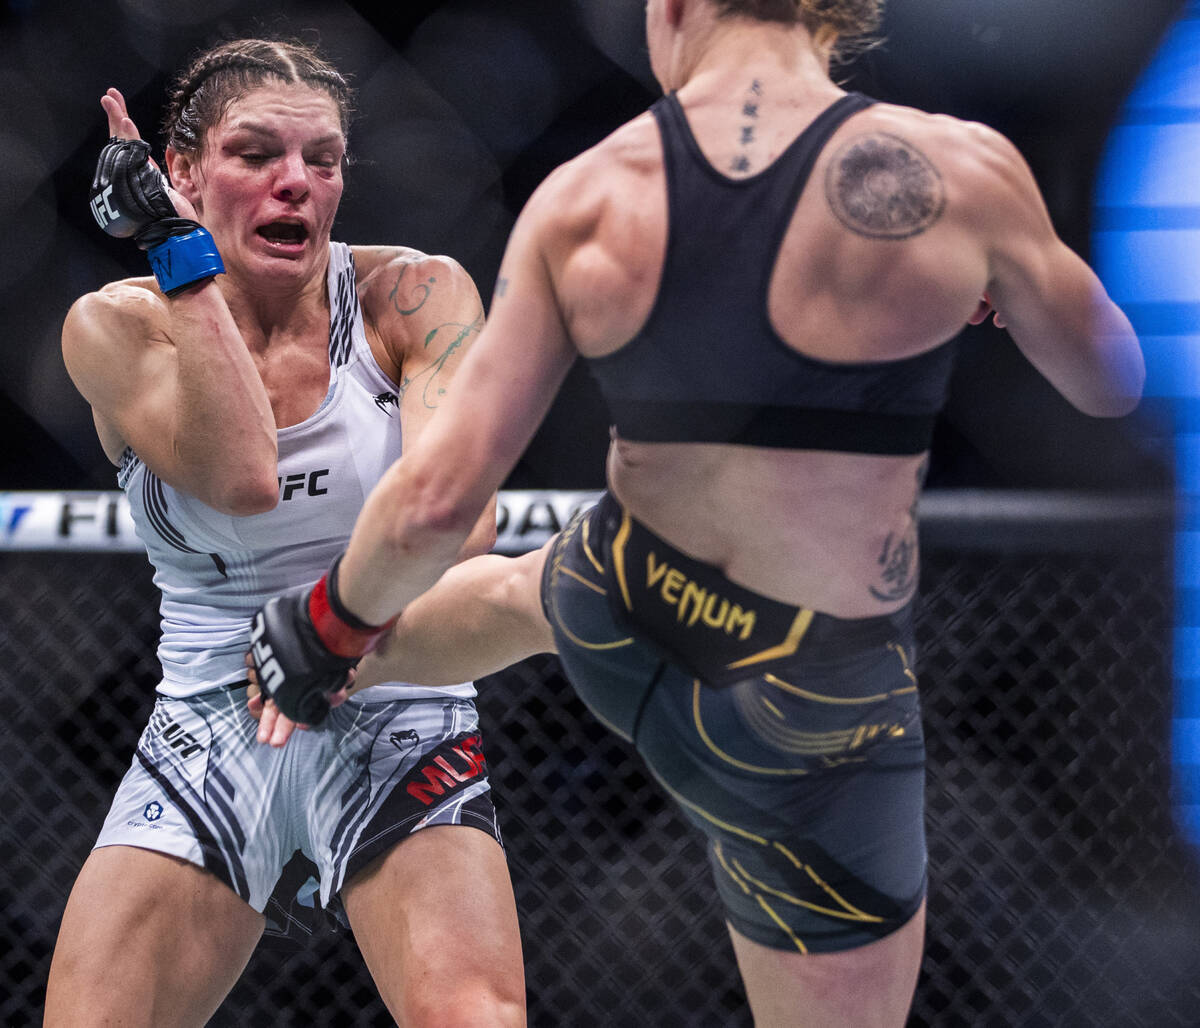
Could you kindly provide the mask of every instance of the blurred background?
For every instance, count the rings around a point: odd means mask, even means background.
[[[1199,588],[1180,584],[1176,555],[1195,534],[1172,508],[1182,441],[1195,418],[1175,380],[1192,372],[1200,286],[1168,311],[1142,301],[1195,250],[1152,264],[1113,233],[1200,225],[1200,193],[1150,200],[1141,184],[1152,150],[1129,125],[1200,123],[1198,8],[1184,0],[889,0],[881,45],[839,72],[846,84],[882,99],[985,122],[1009,135],[1031,163],[1061,237],[1091,260],[1153,338],[1151,393],[1134,416],[1113,423],[1078,416],[991,325],[968,329],[932,455],[919,628],[930,757],[931,938],[913,1025],[1200,1025],[1200,876],[1178,812],[1200,795],[1180,796],[1189,761],[1181,724],[1200,717],[1200,699],[1180,701],[1177,623],[1200,624]],[[236,35],[287,35],[317,42],[359,89],[350,174],[334,237],[353,243],[402,243],[460,260],[488,300],[512,220],[546,173],[645,109],[658,95],[645,55],[642,0],[418,0],[390,5],[313,0],[0,0],[0,323],[6,327],[0,383],[0,490],[114,490],[116,480],[60,359],[58,332],[72,300],[114,278],[146,274],[143,255],[97,230],[86,205],[95,158],[107,134],[98,98],[110,84],[124,91],[134,119],[161,155],[157,126],[167,79],[195,50]],[[525,934],[532,1025],[742,1025],[750,1023],[697,842],[646,778],[636,757],[588,717],[548,657],[481,684],[481,709]],[[0,1023],[38,1024],[46,968],[63,903],[147,716],[155,678],[156,597],[144,559],[134,554],[0,553],[0,779],[9,809],[0,834]],[[349,939],[329,937],[296,954],[264,948],[245,978],[273,989],[238,988],[213,1024],[388,1024]],[[601,488],[608,417],[592,382],[578,368],[507,484],[509,490]],[[1156,157],[1159,177],[1196,180],[1200,145]]]
[[[114,488],[113,476],[97,445],[88,410],[65,375],[57,342],[62,320],[73,299],[117,277],[146,273],[140,252],[97,231],[85,204],[96,155],[107,134],[97,99],[109,84],[122,89],[143,135],[155,141],[167,77],[197,49],[223,37],[267,33],[316,38],[359,88],[359,115],[350,140],[356,157],[335,235],[354,243],[401,243],[460,259],[488,299],[514,215],[549,169],[597,141],[656,98],[643,41],[643,4],[635,0],[416,0],[390,6],[309,0],[100,0],[90,5],[52,0],[7,0],[0,16],[0,150],[9,158],[0,188],[0,316],[7,327],[0,419],[8,438],[23,440],[0,455],[0,485],[9,488]],[[1095,171],[1120,106],[1180,6],[1179,0],[891,0],[882,45],[845,70],[846,83],[880,98],[986,122],[1008,134],[1024,152],[1039,180],[1061,235],[1078,251],[1088,253]],[[1162,481],[1163,460],[1150,435],[1077,416],[1021,359],[1003,334],[989,327],[970,333],[937,443],[931,484],[1125,488]],[[589,379],[576,373],[511,482],[514,487],[594,488],[601,485],[607,416]]]

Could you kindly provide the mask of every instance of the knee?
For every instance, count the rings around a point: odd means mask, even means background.
[[[62,930],[59,935],[53,953],[46,986],[46,999],[47,1023],[58,1022],[50,1016],[50,1012],[58,1013],[92,1003],[97,993],[102,992],[105,982],[105,963],[101,958],[104,951],[101,947],[88,944],[69,931]],[[69,1016],[60,1023],[71,1023]]]
[[[138,1017],[129,1013],[127,982],[111,966],[106,976],[106,962],[101,958],[101,950],[81,945],[72,945],[72,939],[60,938],[54,952],[47,981],[43,1015],[43,1028],[64,1028],[89,1023],[107,1023],[110,1016],[115,1024],[123,1015],[130,1019],[121,1023],[138,1024]]]
[[[443,980],[428,980],[405,995],[400,1023],[405,1028],[524,1028],[526,1021],[524,990],[501,983],[470,981],[447,983]]]

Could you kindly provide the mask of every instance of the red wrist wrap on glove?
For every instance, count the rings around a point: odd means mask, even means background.
[[[308,605],[309,616],[319,638],[332,653],[347,658],[360,657],[373,650],[398,619],[398,614],[381,625],[368,625],[346,610],[337,597],[336,578],[339,556],[328,573],[317,582],[310,595]]]

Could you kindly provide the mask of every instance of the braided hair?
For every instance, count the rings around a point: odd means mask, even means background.
[[[174,80],[169,89],[162,129],[167,146],[183,153],[196,153],[202,148],[205,133],[223,117],[230,105],[251,90],[271,80],[292,84],[304,84],[327,94],[337,105],[343,135],[347,136],[353,108],[353,92],[343,76],[312,47],[301,42],[247,38],[222,43],[198,55]]]

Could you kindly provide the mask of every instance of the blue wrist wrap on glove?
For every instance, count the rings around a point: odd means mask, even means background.
[[[148,258],[159,286],[169,298],[196,283],[226,271],[223,262],[210,233],[199,225],[186,234],[170,236],[147,251]]]

